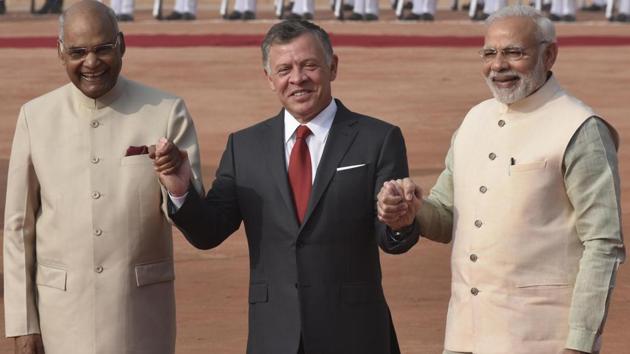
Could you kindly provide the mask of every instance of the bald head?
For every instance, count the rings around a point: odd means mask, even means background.
[[[59,40],[63,42],[68,28],[73,28],[81,25],[95,27],[99,30],[108,32],[115,36],[119,31],[116,16],[112,9],[100,2],[92,0],[82,0],[65,10],[59,18]]]

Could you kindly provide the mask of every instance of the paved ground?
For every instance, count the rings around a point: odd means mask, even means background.
[[[441,168],[450,137],[470,106],[490,95],[481,78],[475,48],[445,47],[376,48],[345,46],[335,48],[340,57],[340,73],[333,86],[333,93],[352,109],[382,118],[400,126],[406,137],[412,174],[426,190],[430,188]],[[210,182],[228,134],[275,114],[280,108],[263,78],[258,47],[128,48],[123,73],[127,77],[179,94],[184,97],[194,117],[200,138],[206,185]],[[246,337],[248,255],[244,235],[240,230],[220,247],[211,251],[196,251],[176,233],[175,250],[177,273],[178,353],[244,353]],[[384,285],[404,353],[432,354],[440,352],[449,287],[449,246],[423,241],[405,256],[382,256]],[[586,101],[618,128],[623,142],[630,134],[628,88],[630,84],[630,46],[561,47],[560,55],[554,71],[562,84],[577,96]],[[20,104],[67,82],[54,49],[0,48],[0,63],[2,83],[0,113],[0,212],[3,208],[7,158]],[[389,9],[383,9],[381,22],[372,24],[338,23],[329,19],[324,2],[318,4],[322,14],[320,24],[333,33],[348,34],[393,34],[445,36],[481,36],[484,27],[468,22],[463,13],[440,12],[435,23],[402,24],[394,21]],[[270,1],[261,17],[267,19],[245,24],[226,23],[216,18],[217,3],[204,4],[198,21],[191,23],[159,23],[150,18],[147,0],[138,1],[137,23],[121,25],[124,33],[201,34],[239,33],[262,35],[271,24]],[[627,329],[630,325],[630,272],[622,267],[606,329],[603,354],[629,354],[630,346]],[[46,16],[33,20],[26,13],[15,13],[0,19],[0,37],[54,36],[56,32],[55,18]],[[559,36],[578,35],[630,36],[630,26],[610,24],[591,14],[581,15],[583,23],[558,25]],[[630,149],[626,143],[620,151],[624,215],[627,235],[630,213]],[[0,353],[10,353],[10,341],[0,339]],[[26,1],[9,1],[9,8],[26,9]]]

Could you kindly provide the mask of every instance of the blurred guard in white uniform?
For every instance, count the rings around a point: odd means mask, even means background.
[[[117,19],[122,22],[130,21],[134,21],[133,11],[134,13],[134,6],[135,0],[111,0],[110,6],[116,15]]]
[[[195,20],[196,18],[197,4],[197,0],[175,0],[175,4],[174,11],[164,18],[167,20]]]
[[[287,13],[284,17],[284,19],[297,19],[312,20],[314,17],[314,0],[295,0],[290,13]]]
[[[360,21],[364,20],[369,21],[374,21],[378,20],[379,12],[379,7],[378,0],[354,0],[354,5],[353,12],[348,18],[348,20],[353,21]]]
[[[234,10],[228,15],[225,18],[229,20],[252,20],[256,18],[256,0],[235,0]]]
[[[402,18],[402,20],[409,21],[417,20],[428,21],[433,21],[435,15],[437,4],[437,0],[413,0],[413,6],[410,13],[409,13]]]
[[[576,22],[576,15],[577,7],[576,0],[552,0],[549,18],[553,21]]]

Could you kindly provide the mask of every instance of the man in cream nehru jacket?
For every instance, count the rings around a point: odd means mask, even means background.
[[[453,242],[451,262],[452,276],[451,295],[446,323],[445,353],[504,354],[545,354],[598,353],[607,310],[618,267],[625,257],[621,228],[620,191],[617,158],[618,136],[615,130],[583,103],[562,89],[551,71],[558,52],[553,24],[529,6],[514,6],[501,9],[488,19],[484,48],[480,51],[484,75],[494,97],[471,108],[454,136],[446,160],[446,167],[428,197],[422,201],[420,189],[409,179],[386,182],[379,195],[379,218],[395,230],[410,225],[418,225],[422,236],[441,242]]]
[[[70,7],[61,17],[58,54],[71,82],[25,104],[22,108],[17,122],[9,166],[5,214],[4,245],[4,295],[6,336],[15,337],[16,353],[77,354],[172,354],[175,350],[175,321],[174,278],[171,227],[167,218],[165,199],[149,155],[150,147],[162,137],[171,140],[191,156],[193,171],[192,186],[202,192],[196,133],[183,101],[179,98],[119,77],[126,45],[112,10],[97,1],[83,0]]]

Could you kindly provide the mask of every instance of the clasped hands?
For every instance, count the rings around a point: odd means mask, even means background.
[[[416,214],[422,205],[422,190],[408,177],[403,179],[393,180],[385,182],[377,196],[377,212],[379,221],[387,225],[392,231],[399,231],[411,225],[414,221]]]
[[[190,163],[187,152],[178,148],[174,143],[164,138],[160,138],[154,148],[150,147],[149,152],[149,157],[153,160],[155,170],[162,184],[172,196],[179,197],[185,195],[189,186],[192,173]]]

